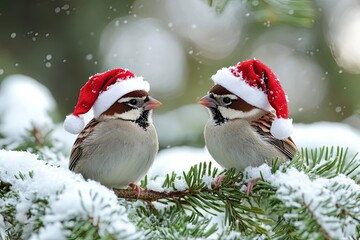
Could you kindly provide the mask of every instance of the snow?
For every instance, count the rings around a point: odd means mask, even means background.
[[[165,177],[161,176],[156,176],[155,179],[148,180],[147,189],[154,191],[161,192],[165,192],[182,191],[186,190],[188,187],[187,183],[185,182],[183,178],[179,179],[180,178],[176,178],[174,182],[174,188],[165,188],[162,186],[165,180]]]
[[[41,229],[38,235],[34,235],[28,240],[32,240],[49,239],[49,240],[52,239],[55,235],[57,240],[67,240],[66,235],[65,236],[63,229],[62,231],[62,227],[61,223],[57,222],[53,224],[48,224],[48,225]]]
[[[165,179],[163,178],[158,178],[155,180],[149,180],[148,185],[147,183],[147,187],[150,191],[151,190],[159,192],[165,192],[165,190],[162,186],[163,181],[161,181]]]
[[[127,216],[125,207],[117,203],[117,198],[113,192],[96,182],[92,181],[85,181],[80,175],[75,174],[64,168],[60,168],[49,166],[46,161],[41,160],[34,154],[24,152],[0,150],[0,178],[1,180],[12,184],[12,189],[20,193],[20,198],[16,206],[17,212],[16,217],[18,221],[25,222],[32,221],[28,217],[28,212],[35,204],[31,201],[37,198],[43,198],[47,199],[49,203],[48,212],[42,220],[44,224],[39,236],[30,232],[24,232],[25,236],[34,239],[51,234],[53,230],[60,231],[64,231],[64,225],[60,228],[59,223],[70,221],[74,217],[80,218],[86,220],[91,218],[94,224],[98,226],[100,235],[107,233],[115,233],[122,230],[131,233],[137,232],[135,226],[131,223]],[[14,201],[14,199],[0,199],[0,206],[5,206],[8,201]],[[24,174],[23,181],[17,179],[20,172]],[[107,226],[107,222],[112,222],[111,227]],[[31,178],[29,171],[33,173]]]
[[[187,189],[188,189],[189,186],[187,184],[183,178],[179,179],[175,179],[174,184],[174,188],[179,191],[183,191]]]
[[[298,208],[305,206],[309,209],[310,215],[315,216],[319,225],[334,239],[340,239],[346,236],[356,235],[357,222],[351,217],[360,215],[360,205],[352,209],[345,209],[350,212],[342,219],[327,216],[327,213],[333,211],[338,213],[345,204],[345,202],[352,201],[355,207],[360,195],[360,186],[356,184],[353,180],[343,175],[340,175],[330,179],[320,177],[313,180],[303,172],[299,172],[296,168],[290,168],[285,173],[278,171],[273,175],[266,179],[274,186],[278,188],[276,196],[284,202],[286,206]],[[294,220],[297,227],[305,230],[306,226],[301,222],[296,223],[298,216],[297,214],[288,214],[283,217],[289,218]],[[320,233],[315,232],[310,235],[304,237],[308,239],[314,239],[320,236]],[[349,186],[345,189],[335,187],[339,185]]]
[[[0,214],[0,239],[5,239],[6,233],[5,231],[6,227],[3,216]]]
[[[294,140],[298,147],[304,147],[313,148],[325,146],[338,146],[348,148],[351,155],[360,152],[360,147],[358,143],[360,142],[360,131],[348,125],[343,123],[329,122],[318,122],[310,124],[294,124],[294,132],[292,135],[293,140]]]
[[[266,164],[262,164],[262,165],[258,167],[254,167],[248,166],[250,167],[245,168],[244,173],[245,180],[246,182],[250,182],[251,180],[265,178],[263,179],[268,179],[271,175],[271,168],[270,166]]]
[[[212,183],[214,182],[214,178],[213,177],[206,174],[204,176],[203,174],[202,183],[203,181],[206,185],[208,189],[212,189]]]
[[[182,176],[183,172],[188,172],[192,165],[198,164],[202,162],[212,162],[212,166],[215,167],[221,168],[219,164],[214,161],[211,156],[205,148],[197,148],[185,146],[180,147],[175,147],[168,149],[161,150],[158,154],[155,160],[153,165],[148,172],[148,176],[151,178],[157,176],[163,176],[168,173],[175,172],[178,176]]]

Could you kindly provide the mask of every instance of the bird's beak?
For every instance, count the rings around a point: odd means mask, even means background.
[[[144,109],[146,110],[150,110],[156,108],[161,105],[161,104],[162,103],[157,100],[149,96],[148,98],[150,99],[144,103]]]
[[[216,108],[217,105],[215,100],[212,98],[211,98],[209,94],[201,98],[198,102],[198,103],[203,105],[208,108]]]

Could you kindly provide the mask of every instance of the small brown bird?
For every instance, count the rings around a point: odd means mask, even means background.
[[[207,148],[212,157],[222,166],[227,169],[234,168],[242,171],[248,166],[258,166],[275,158],[277,158],[281,161],[292,159],[297,151],[296,145],[290,137],[292,130],[292,119],[288,119],[288,109],[286,96],[278,80],[270,69],[258,60],[249,60],[239,63],[233,67],[220,69],[211,79],[216,83],[210,90],[207,95],[200,99],[199,103],[207,107],[210,113],[210,118],[205,126],[204,135]]]
[[[75,134],[80,132],[72,148],[69,165],[70,170],[81,174],[87,179],[93,179],[110,188],[121,188],[129,185],[140,194],[141,189],[133,183],[138,181],[145,175],[152,164],[158,149],[158,139],[156,131],[151,119],[151,111],[160,105],[160,102],[149,96],[149,84],[140,77],[137,77],[127,69],[118,68],[92,76],[80,91],[79,99],[72,115],[68,115],[64,123],[65,130]],[[94,117],[83,130],[84,123],[80,115],[89,111],[93,106]]]

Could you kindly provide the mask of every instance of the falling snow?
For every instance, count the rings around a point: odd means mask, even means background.
[[[66,4],[62,6],[62,10],[68,10],[70,8],[69,4]]]
[[[87,54],[85,58],[87,58],[85,59],[89,61],[93,59],[93,55],[91,54]]]

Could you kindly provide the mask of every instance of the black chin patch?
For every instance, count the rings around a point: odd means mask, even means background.
[[[139,126],[145,130],[147,130],[147,129],[149,125],[148,116],[149,118],[149,110],[144,110],[141,114],[139,118],[135,120],[135,123],[139,125]]]
[[[215,123],[215,125],[220,125],[226,122],[229,119],[224,118],[221,113],[218,109],[219,108],[210,108],[210,110],[212,114],[213,119]]]

